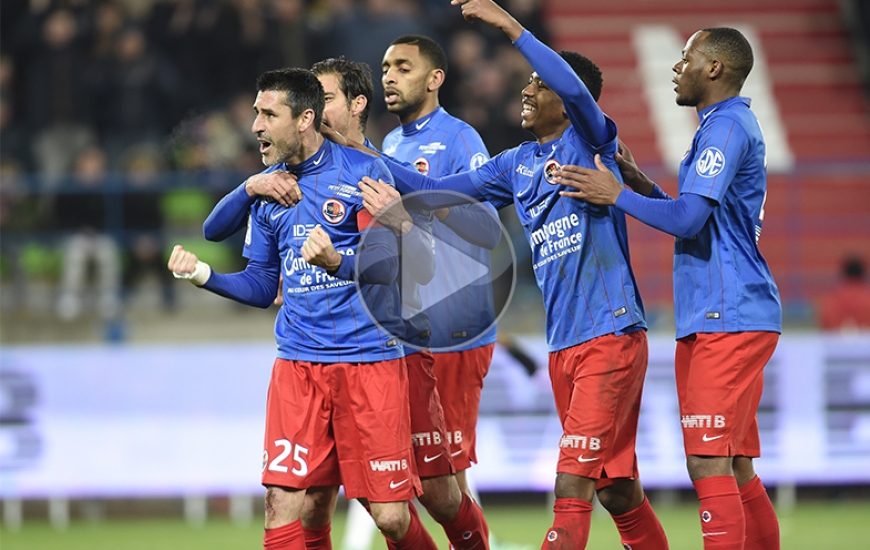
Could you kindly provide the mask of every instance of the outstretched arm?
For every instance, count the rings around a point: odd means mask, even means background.
[[[463,17],[468,20],[478,19],[504,31],[530,64],[542,81],[549,87],[563,100],[568,116],[578,133],[594,146],[604,145],[612,139],[616,132],[615,125],[609,122],[586,86],[566,61],[557,53],[527,31],[506,11],[491,0],[452,0],[451,5],[461,5]]]
[[[439,220],[451,229],[461,238],[474,245],[491,250],[495,249],[501,240],[502,232],[496,209],[490,203],[481,203],[479,204],[466,204],[436,211]]]
[[[689,238],[696,235],[705,224],[717,203],[711,199],[696,194],[683,194],[678,199],[645,197],[624,188],[609,169],[601,162],[600,155],[595,155],[596,170],[569,164],[556,173],[557,183],[576,189],[576,191],[562,191],[562,196],[583,200],[594,204],[614,206],[648,225],[680,238]]]

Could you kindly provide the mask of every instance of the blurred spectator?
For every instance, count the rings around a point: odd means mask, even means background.
[[[120,250],[115,240],[107,231],[107,218],[113,211],[107,187],[107,158],[105,152],[94,145],[81,153],[75,162],[74,173],[68,184],[56,197],[54,208],[55,229],[66,233],[62,246],[63,259],[60,297],[57,303],[57,314],[63,321],[72,321],[80,315],[84,308],[84,293],[89,267],[93,263],[96,269],[98,297],[98,313],[103,320],[114,320],[120,315],[121,263]]]
[[[168,144],[175,168],[182,170],[211,171],[227,170],[246,174],[263,170],[257,143],[250,130],[253,119],[254,94],[244,92],[236,95],[228,105],[188,120],[177,128]]]
[[[68,172],[74,160],[85,148],[94,143],[95,137],[89,123],[91,111],[89,92],[82,77],[85,73],[87,63],[77,19],[71,10],[63,8],[48,13],[41,26],[41,34],[23,41],[21,45],[33,49],[28,53],[29,61],[18,68],[26,68],[24,97],[27,103],[22,107],[27,116],[25,123],[36,131],[33,154],[38,170],[53,180]]]
[[[174,123],[175,97],[180,85],[179,76],[173,64],[150,51],[145,33],[137,26],[127,26],[117,37],[115,55],[100,72],[95,98],[100,106],[98,121],[101,139],[105,146],[112,166],[116,168],[121,153],[133,145],[141,143],[159,145]]]
[[[823,330],[870,329],[870,289],[865,280],[865,266],[863,260],[857,257],[849,257],[844,260],[841,273],[842,278],[838,286],[821,299],[819,311],[819,325]]]
[[[159,150],[150,147],[136,146],[126,152],[122,161],[122,168],[127,177],[127,185],[123,198],[123,220],[125,232],[124,244],[128,262],[124,269],[123,280],[124,293],[128,294],[149,275],[155,276],[160,286],[163,305],[168,311],[174,309],[176,303],[174,278],[165,267],[168,251],[163,230],[164,224],[161,202],[163,194],[159,187],[159,178],[165,167]]]
[[[0,58],[0,161],[6,164],[13,164],[16,171],[24,171],[30,169],[30,148],[26,132],[18,116],[18,98],[16,92],[16,69],[14,60],[11,56],[3,54]]]
[[[355,4],[351,10],[336,19],[330,31],[333,40],[326,43],[319,59],[343,56],[354,61],[365,62],[371,67],[374,74],[379,74],[384,53],[395,38],[407,34],[420,34],[439,40],[434,30],[424,18],[419,3],[413,0],[364,0]],[[383,99],[383,89],[380,83],[380,79],[376,78],[374,95],[382,99],[372,102],[367,132],[368,137],[379,143],[386,133],[397,125],[396,117],[387,112]]]
[[[91,32],[90,31],[88,53],[90,57],[90,61],[100,63],[109,61],[114,54],[118,36],[126,24],[127,18],[121,3],[110,0],[104,0],[96,5],[90,18]]]
[[[179,115],[176,120],[215,106],[227,98],[223,84],[223,69],[225,61],[222,57],[224,48],[233,46],[228,37],[222,36],[219,21],[224,9],[224,3],[207,0],[156,0],[145,23],[150,40],[161,57],[173,60],[183,80],[183,85],[176,91],[179,109]]]
[[[281,62],[280,66],[289,67],[308,67],[317,59],[311,59],[310,45],[311,33],[306,23],[305,0],[271,0],[271,36],[275,40],[277,50],[280,55]]]
[[[224,20],[225,33],[223,38],[233,45],[227,48],[223,69],[227,90],[233,94],[251,89],[250,82],[255,82],[258,76],[268,70],[283,67],[282,53],[278,45],[278,29],[266,18],[267,0],[231,0],[232,10],[227,11]]]

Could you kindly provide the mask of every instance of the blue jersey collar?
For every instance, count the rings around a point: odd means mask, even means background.
[[[742,102],[748,108],[750,107],[751,99],[747,97],[739,96],[735,96],[712,105],[704,109],[698,113],[700,121],[705,121],[714,112],[721,109],[725,109]]]
[[[438,107],[435,111],[408,124],[402,125],[402,132],[403,136],[412,136],[425,130],[429,125],[432,119],[439,115],[443,111],[443,107]]]
[[[322,172],[329,168],[332,164],[333,150],[334,144],[326,138],[323,143],[316,153],[301,163],[296,165],[285,164],[287,171],[299,175],[313,174]]]

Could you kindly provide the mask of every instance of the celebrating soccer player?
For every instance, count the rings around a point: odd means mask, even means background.
[[[739,95],[754,62],[751,46],[739,31],[729,28],[709,28],[696,32],[687,42],[681,58],[673,67],[677,105],[695,107],[701,122],[679,170],[679,197],[674,200],[639,170],[625,146],[616,157],[625,181],[635,192],[623,188],[597,157],[597,169],[566,166],[559,181],[578,189],[566,194],[591,203],[613,205],[649,225],[675,236],[674,289],[677,346],[675,366],[687,467],[699,499],[704,549],[779,549],[778,518],[762,483],[755,473],[752,459],[761,455],[756,415],[763,387],[763,369],[774,352],[782,326],[779,292],[758,246],[767,192],[764,139],[748,98]]]

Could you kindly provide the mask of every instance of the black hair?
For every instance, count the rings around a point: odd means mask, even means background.
[[[738,83],[742,87],[754,64],[754,58],[751,46],[743,34],[736,29],[724,27],[704,28],[702,31],[708,33],[704,40],[702,48],[710,57],[717,58],[724,63],[727,68],[733,71]]]
[[[563,50],[558,53],[571,67],[577,75],[584,83],[596,102],[600,97],[603,85],[603,76],[599,67],[588,58],[576,52]]]
[[[366,107],[360,115],[360,130],[365,133],[370,107],[374,96],[371,69],[367,63],[348,60],[342,56],[338,58],[330,58],[317,62],[312,66],[311,70],[316,76],[331,74],[337,74],[339,87],[346,98],[349,108],[351,100],[361,95],[367,99]]]
[[[269,91],[286,92],[285,104],[290,106],[292,116],[297,117],[307,109],[311,109],[314,113],[314,128],[319,131],[322,120],[325,103],[323,87],[315,75],[310,70],[298,68],[284,68],[265,72],[259,76],[256,83],[258,92]]]
[[[401,36],[394,40],[391,45],[407,44],[417,46],[422,57],[428,61],[434,68],[442,70],[446,75],[448,68],[448,64],[447,57],[442,47],[434,40],[426,36],[410,34]]]

